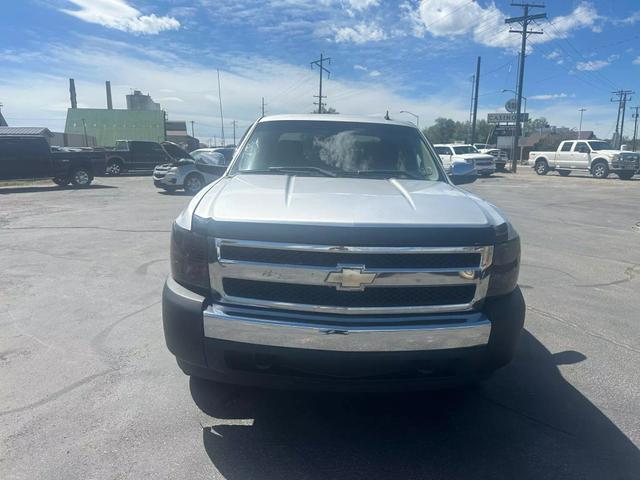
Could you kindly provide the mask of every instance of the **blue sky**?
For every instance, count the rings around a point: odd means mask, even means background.
[[[227,135],[236,119],[239,133],[259,115],[261,99],[264,95],[268,113],[310,112],[317,92],[317,72],[309,66],[322,52],[331,58],[331,78],[325,82],[326,103],[343,113],[382,115],[388,109],[393,117],[412,119],[399,111],[408,110],[420,115],[422,127],[441,115],[461,120],[468,119],[471,85],[477,55],[483,56],[479,104],[481,117],[492,111],[501,111],[510,94],[500,92],[515,86],[519,38],[504,25],[504,17],[522,14],[506,0],[403,0],[396,2],[381,0],[5,0],[0,25],[4,37],[0,49],[3,73],[0,77],[0,101],[10,125],[37,125],[62,130],[68,102],[68,77],[75,77],[80,107],[104,107],[104,80],[112,81],[115,108],[124,108],[124,95],[135,88],[147,92],[167,110],[171,119],[195,121],[196,134],[205,140],[220,133],[216,70],[220,68]],[[545,34],[533,36],[527,62],[524,94],[528,97],[528,110],[533,117],[545,116],[552,124],[578,128],[579,108],[586,108],[583,129],[593,129],[602,137],[610,136],[615,125],[616,107],[610,100],[612,90],[621,88],[639,91],[631,105],[640,104],[640,2],[636,0],[600,1],[549,0],[545,10],[550,20],[538,22]]]

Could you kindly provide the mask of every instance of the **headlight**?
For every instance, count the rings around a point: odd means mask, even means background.
[[[465,162],[468,164],[474,164],[474,160],[472,159],[465,159]]]
[[[171,167],[168,171],[168,173],[174,173],[178,172],[178,167]]]
[[[180,227],[175,221],[172,228],[170,255],[172,276],[175,281],[185,287],[202,294],[208,295],[210,291],[210,285],[208,271],[208,258],[207,237]]]
[[[518,234],[511,224],[508,222],[497,227],[496,232],[497,239],[493,254],[493,262],[490,268],[490,279],[487,296],[496,296],[508,294],[516,288],[518,278],[520,262],[520,239]]]
[[[618,161],[620,159],[621,155],[619,154],[614,154],[611,156],[611,160],[614,161]]]

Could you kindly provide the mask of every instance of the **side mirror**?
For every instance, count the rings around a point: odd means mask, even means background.
[[[477,177],[477,173],[474,166],[466,163],[456,162],[451,165],[451,169],[449,175],[450,179],[454,185],[459,185],[472,183],[476,181]]]

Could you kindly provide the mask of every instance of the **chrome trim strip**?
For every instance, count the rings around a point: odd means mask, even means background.
[[[211,286],[221,297],[221,303],[267,308],[356,315],[373,314],[432,313],[469,311],[486,296],[489,280],[487,269],[492,264],[493,246],[449,247],[374,247],[311,245],[225,239],[215,239],[216,256],[217,260],[209,264],[209,270]],[[323,267],[307,265],[294,265],[228,260],[221,257],[221,247],[226,245],[240,247],[302,251],[360,253],[397,254],[478,253],[482,256],[478,267],[471,269],[368,269],[364,271],[377,274],[374,283],[365,288],[414,286],[461,285],[476,284],[475,297],[467,304],[424,306],[368,307],[349,307],[327,306],[271,301],[226,295],[223,286],[223,278],[234,278],[250,280],[313,285],[326,285],[327,274],[350,265],[342,264],[331,267]]]
[[[258,345],[332,351],[367,352],[398,351],[423,351],[470,347],[487,345],[491,329],[490,321],[480,313],[470,315],[468,322],[457,324],[394,326],[395,325],[365,326],[320,325],[251,318],[230,314],[218,305],[213,305],[203,312],[204,337]]]
[[[342,268],[361,267],[361,265],[339,264],[335,267],[301,266],[282,264],[268,264],[255,262],[233,261],[224,260],[220,262],[220,272],[223,276],[233,278],[260,281],[328,286],[326,280],[328,275]],[[460,269],[431,269],[427,270],[413,269],[366,269],[362,272],[377,274],[373,284],[365,286],[371,288],[390,286],[422,286],[475,284],[482,273],[480,268],[464,270]],[[462,276],[463,270],[472,274],[468,276]]]
[[[229,239],[220,239],[216,238],[216,243],[218,256],[220,259],[220,247],[224,245],[253,248],[305,251],[336,252],[355,253],[383,253],[387,254],[418,253],[486,253],[486,249],[492,249],[492,247],[480,246],[446,247],[382,247],[360,246],[336,246],[305,244],[297,244]]]

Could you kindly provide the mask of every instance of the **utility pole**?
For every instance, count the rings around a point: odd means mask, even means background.
[[[192,121],[189,123],[191,123],[192,137],[195,138],[194,127],[194,123],[196,122]]]
[[[224,147],[225,141],[224,125],[223,112],[223,108],[221,94],[220,78],[219,69],[217,69],[218,88],[219,98],[220,112],[221,124],[221,128],[222,144]]]
[[[232,121],[233,129],[233,144],[235,147],[236,141],[236,120],[234,120]]]
[[[587,110],[585,108],[581,108],[580,110],[579,108],[580,114],[579,131],[578,136],[578,140],[582,139],[581,138],[582,127],[583,117],[583,112]]]
[[[319,93],[316,97],[318,98],[318,103],[314,102],[314,105],[318,104],[318,114],[322,113],[324,104],[322,99],[327,97],[322,95],[322,90],[323,72],[327,72],[327,78],[330,78],[330,71],[324,67],[324,61],[330,64],[331,58],[329,57],[323,57],[323,54],[321,52],[320,59],[315,61],[311,62],[311,69],[315,65],[319,67]]]
[[[638,127],[638,123],[640,106],[631,107],[636,111],[634,112],[636,113],[632,114],[632,118],[634,118],[634,125],[633,146],[633,152],[637,151],[637,147]]]
[[[262,97],[262,105],[261,103],[262,117],[266,116],[265,115],[265,104],[264,97]]]
[[[513,147],[512,172],[517,172],[517,165],[516,154],[518,139],[521,133],[521,114],[524,73],[525,64],[526,46],[528,35],[533,34],[541,34],[544,32],[528,30],[530,23],[534,20],[547,18],[546,13],[530,15],[529,8],[544,8],[545,6],[541,4],[519,3],[511,3],[512,6],[524,8],[523,16],[505,19],[506,24],[519,23],[523,29],[519,30],[510,29],[509,33],[518,33],[522,35],[521,50],[519,61],[518,81],[516,98],[517,102],[516,115],[516,130],[513,142]]]
[[[478,104],[479,84],[480,76],[481,58],[482,57],[478,56],[477,61],[477,65],[475,79],[475,84],[473,102],[473,109],[471,131],[471,139],[470,143],[473,144],[475,141],[476,132],[477,110]]]
[[[611,101],[614,102],[618,101],[618,112],[616,124],[615,134],[616,138],[616,142],[614,142],[614,147],[621,148],[623,140],[624,124],[625,117],[626,111],[626,102],[632,99],[631,94],[632,96],[635,92],[628,90],[619,90],[611,93],[619,98],[616,99],[612,98]]]

